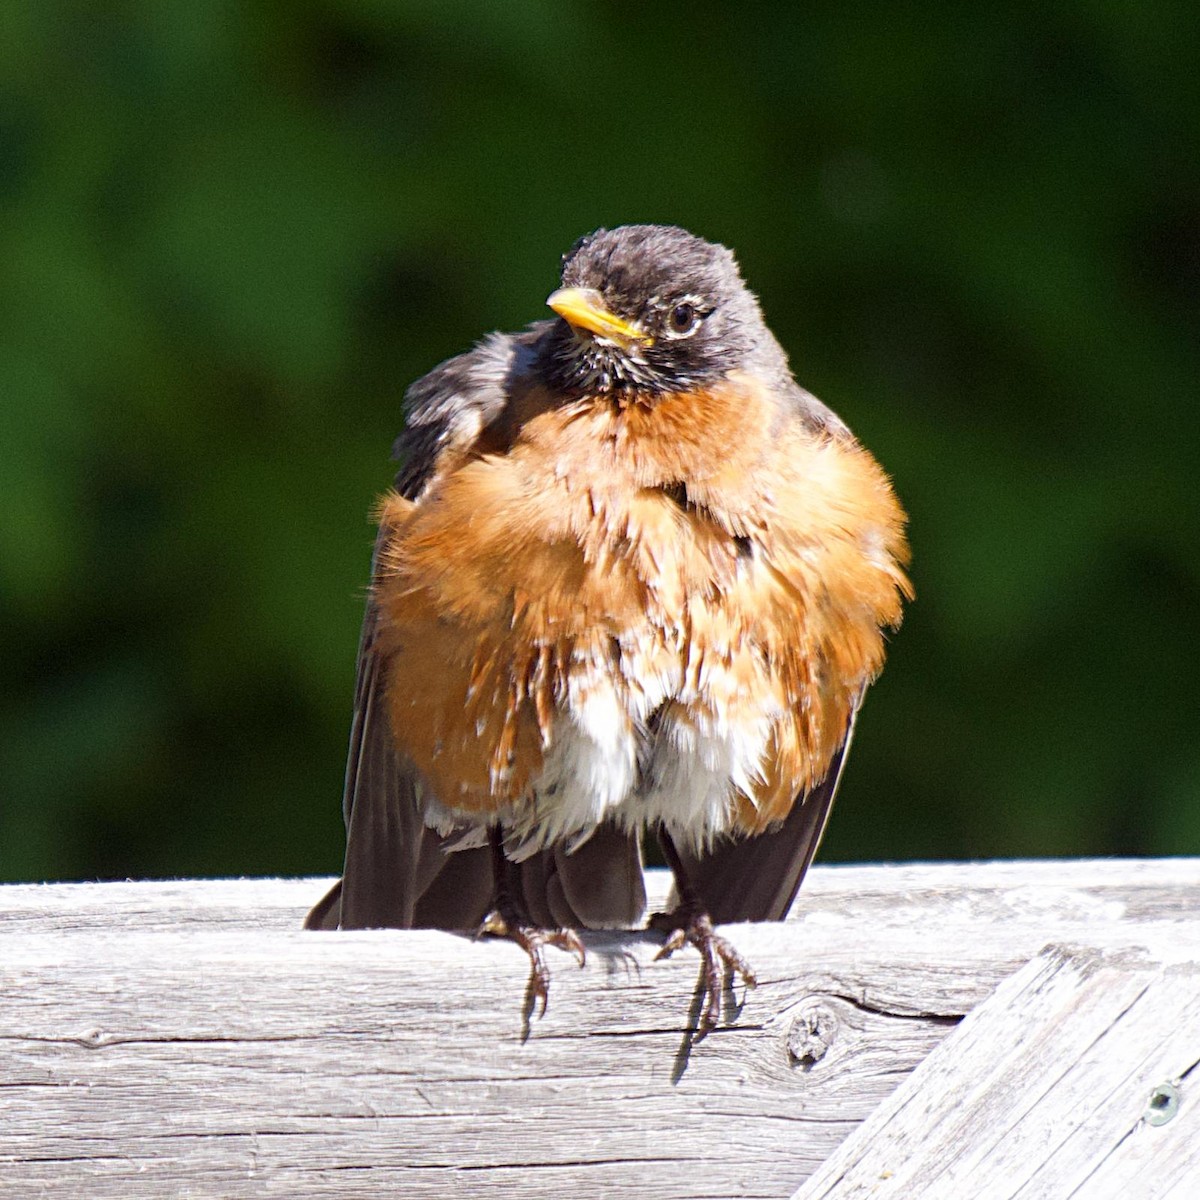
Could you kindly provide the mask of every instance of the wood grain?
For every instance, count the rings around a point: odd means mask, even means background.
[[[513,945],[425,931],[300,932],[302,914],[329,881],[225,881],[0,887],[0,1196],[190,1197],[499,1196],[780,1197],[790,1196],[996,986],[1053,941],[1106,950],[1138,946],[1158,961],[1200,940],[1200,860],[816,868],[787,924],[730,927],[761,980],[729,1024],[693,1047],[698,975],[695,955],[653,962],[659,939],[651,934],[585,935],[590,960],[583,970],[555,951],[549,1013],[527,1027],[522,1017],[526,961]]]
[[[919,1196],[927,1200],[1031,1200],[1042,1197],[1076,1197],[1087,1200],[1196,1195],[1200,1188],[1200,1107],[1195,1103],[1200,1049],[1200,959],[1163,966],[1137,954],[1055,946],[1048,949],[997,989],[832,1156],[793,1200],[875,1200]],[[1147,1120],[1151,1095],[1164,1083],[1181,1096],[1176,1114],[1160,1126]]]

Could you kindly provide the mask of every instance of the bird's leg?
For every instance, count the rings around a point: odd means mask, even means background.
[[[651,926],[668,934],[667,940],[656,956],[658,960],[668,957],[687,943],[696,947],[703,960],[702,1004],[695,1041],[700,1041],[716,1026],[720,1013],[720,1001],[726,972],[740,975],[748,988],[756,987],[757,980],[749,964],[730,942],[716,933],[702,900],[688,876],[678,851],[664,825],[659,825],[658,839],[665,858],[674,878],[678,902],[672,911],[655,914],[651,919]]]
[[[488,935],[506,938],[522,946],[531,960],[527,1014],[540,1006],[538,1015],[544,1015],[547,1006],[550,975],[544,959],[543,946],[550,945],[575,955],[581,967],[586,963],[586,951],[576,932],[568,928],[547,929],[535,926],[520,899],[515,865],[509,861],[504,851],[504,839],[501,827],[497,824],[489,827],[489,843],[492,854],[493,876],[493,896],[491,906],[479,928],[478,935]]]

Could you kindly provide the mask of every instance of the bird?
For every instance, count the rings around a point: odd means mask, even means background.
[[[306,918],[308,929],[433,928],[505,936],[526,950],[530,966],[525,1010],[547,1010],[549,946],[586,960],[578,929],[637,928],[645,919],[643,838],[656,837],[675,884],[667,909],[649,920],[665,937],[659,958],[691,944],[702,957],[695,1039],[718,1027],[726,978],[756,984],[755,972],[718,925],[784,918],[809,867],[828,818],[863,695],[883,667],[888,638],[912,595],[905,513],[885,472],[832,410],[799,385],[731,251],[672,225],[633,224],[586,234],[565,254],[546,318],[517,333],[492,333],[407,388],[395,486],[382,497],[361,639],[343,804],[347,836],[343,875]]]

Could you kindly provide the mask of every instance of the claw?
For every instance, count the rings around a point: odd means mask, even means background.
[[[586,951],[576,932],[568,928],[545,929],[525,924],[510,923],[498,909],[493,909],[485,917],[476,933],[476,937],[487,936],[503,937],[514,942],[526,951],[530,959],[530,972],[528,990],[531,1011],[535,1011],[540,1018],[547,1010],[550,979],[550,972],[545,962],[543,947],[550,945],[573,955],[581,968],[586,965]]]
[[[548,1003],[550,972],[545,962],[543,947],[550,945],[574,955],[582,969],[586,962],[586,951],[576,932],[568,928],[542,928],[532,924],[524,905],[520,901],[519,880],[514,881],[514,865],[507,860],[504,849],[504,831],[498,824],[489,827],[489,843],[491,848],[494,886],[492,907],[485,916],[476,933],[477,938],[485,935],[507,938],[523,948],[530,958],[530,971],[523,1020],[523,1037],[529,1037],[529,1017],[536,1011],[539,1017],[544,1016]]]
[[[657,915],[653,924],[670,930],[667,939],[654,958],[664,960],[686,944],[694,945],[702,956],[701,1010],[694,1041],[699,1042],[718,1024],[725,974],[740,975],[747,989],[755,987],[758,981],[748,962],[727,939],[715,933],[711,920],[707,914],[685,906],[672,913]]]

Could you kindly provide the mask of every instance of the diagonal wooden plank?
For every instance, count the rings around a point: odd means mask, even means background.
[[[1158,1128],[1141,1120],[1154,1084],[1186,1074],[1200,1055],[1200,1005],[1196,985],[1200,969],[1194,961],[1165,967],[1136,954],[1054,946],[999,986],[795,1195],[794,1200],[848,1200],[852,1197],[971,1197],[975,1200],[1009,1200],[1077,1196],[1081,1198],[1159,1196],[1176,1181],[1200,1179],[1200,1128],[1194,1112]],[[1147,1164],[1154,1163],[1154,1190],[1145,1190]],[[1195,945],[1177,947],[1182,954],[1195,954]]]
[[[1145,1193],[1157,1198],[1175,1194],[1193,1200],[1200,1192],[1200,963],[1167,966],[1155,979],[1143,998],[1097,1047],[1097,1056],[1113,1065],[1108,1074],[1113,1087],[1105,1098],[1097,1087],[1090,1114],[1038,1176],[1042,1190],[1022,1192],[1019,1200],[1034,1200],[1034,1196],[1057,1193],[1080,1200],[1123,1200]]]

